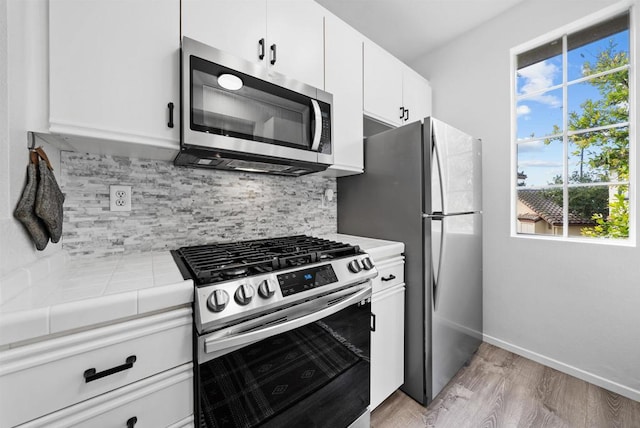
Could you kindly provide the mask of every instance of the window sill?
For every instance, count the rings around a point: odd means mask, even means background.
[[[579,237],[571,238],[567,238],[560,236],[550,236],[516,233],[511,233],[511,238],[530,240],[537,240],[567,243],[588,244],[601,245],[636,248],[636,244],[635,239],[629,238],[624,240],[620,239],[600,238],[583,238]]]

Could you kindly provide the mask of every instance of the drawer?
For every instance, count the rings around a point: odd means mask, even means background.
[[[121,387],[164,371],[192,361],[192,317],[190,308],[185,308],[64,336],[0,352],[0,426],[14,426]],[[87,377],[89,369],[95,371],[96,375]]]
[[[385,262],[377,263],[376,267],[378,271],[378,276],[372,280],[372,292],[375,293],[405,282],[404,281],[404,257],[399,257],[387,260]]]
[[[195,426],[195,419],[193,415],[191,415],[169,426],[168,428],[194,428]]]
[[[128,421],[135,421],[134,428],[157,428],[170,427],[181,428],[193,425],[193,364],[189,363],[167,371],[111,392],[32,421],[19,426],[23,428],[82,427],[90,428],[111,427],[128,427]]]

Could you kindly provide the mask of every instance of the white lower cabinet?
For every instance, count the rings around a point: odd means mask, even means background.
[[[371,309],[375,317],[375,329],[372,333],[371,340],[371,387],[370,408],[373,410],[404,383],[404,298],[405,290],[404,283],[373,294]]]
[[[132,427],[139,428],[180,427],[190,426],[193,422],[193,388],[193,365],[189,363],[116,390],[19,426],[22,428],[81,427]]]
[[[175,423],[192,415],[192,312],[190,308],[182,308],[145,317],[74,333],[0,351],[0,427],[11,427],[22,424],[29,427],[76,426],[127,426],[126,422],[138,412],[153,423],[140,423],[134,426],[163,427]],[[156,420],[147,415],[150,409],[159,413]],[[115,424],[115,419],[130,414],[126,419]],[[183,402],[185,393],[188,400]],[[176,400],[175,408],[171,401]]]
[[[371,386],[370,407],[372,411],[404,383],[404,308],[405,304],[404,259],[402,255],[398,254],[381,260],[372,257],[379,274],[372,282],[373,291],[371,309],[374,320],[374,330],[371,335]]]

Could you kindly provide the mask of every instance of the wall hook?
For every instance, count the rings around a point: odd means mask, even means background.
[[[30,151],[34,151],[35,150],[36,138],[35,133],[31,131],[27,131],[28,143],[28,148]]]

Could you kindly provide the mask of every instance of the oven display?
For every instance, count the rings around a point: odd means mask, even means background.
[[[331,265],[325,265],[308,269],[277,275],[277,277],[283,296],[283,297],[314,288],[339,281],[338,280]]]

